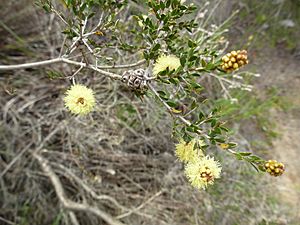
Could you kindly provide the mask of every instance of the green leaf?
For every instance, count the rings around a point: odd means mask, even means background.
[[[220,126],[218,127],[226,132],[229,132],[229,129],[223,126]]]
[[[216,68],[215,64],[212,63],[208,63],[205,68],[207,70],[212,70]]]
[[[158,42],[153,48],[152,51],[157,51],[160,47],[161,46]]]
[[[216,119],[212,119],[211,122],[211,127],[214,127],[216,125],[217,121]]]
[[[259,172],[259,170],[255,164],[251,162],[250,163],[257,172]]]
[[[198,60],[198,56],[194,55],[189,58],[189,62],[192,62],[196,60],[197,58]]]
[[[165,102],[171,107],[175,108],[177,105],[175,102],[170,100],[170,101]]]
[[[164,100],[168,100],[169,99],[167,93],[163,91],[157,91],[160,97]]]
[[[216,142],[217,141],[219,143],[225,143],[225,139],[220,137],[218,138],[214,138]]]
[[[244,156],[248,156],[252,154],[251,152],[239,152],[240,155]]]
[[[180,62],[182,67],[184,67],[184,66],[186,62],[186,55],[182,55],[180,58]]]
[[[199,92],[199,90],[203,90],[204,89],[200,84],[196,83],[192,83],[193,88],[197,89]]]
[[[238,153],[233,154],[236,156],[237,160],[243,160],[243,157]]]
[[[195,99],[194,99],[191,105],[191,110],[192,110],[198,107],[198,105]]]
[[[228,144],[230,148],[233,148],[237,147],[237,143],[231,142],[228,143]]]
[[[202,67],[206,67],[207,63],[204,59],[201,59],[201,63]]]
[[[266,161],[257,156],[253,155],[249,157],[250,160],[254,162],[263,162]]]
[[[205,118],[205,114],[204,113],[200,111],[198,115],[199,121],[201,121]]]
[[[196,77],[198,77],[202,75],[199,73],[192,73],[189,75]]]
[[[217,127],[217,128],[214,129],[214,132],[217,134],[221,134],[222,133],[221,129]]]
[[[180,83],[178,79],[179,78],[170,78],[169,81],[174,84],[177,85]]]
[[[191,48],[198,46],[197,45],[195,42],[190,39],[188,41],[188,46]]]

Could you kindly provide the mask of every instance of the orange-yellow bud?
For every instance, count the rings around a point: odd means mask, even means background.
[[[264,165],[264,166],[266,170],[266,172],[267,172],[272,176],[276,176],[274,177],[282,175],[285,169],[285,168],[283,163],[279,163],[275,160],[268,160]]]
[[[237,51],[232,51],[224,56],[222,58],[221,68],[227,72],[231,72],[235,70],[237,70],[241,67],[249,63],[249,62],[247,59],[247,51],[245,50],[239,50]]]

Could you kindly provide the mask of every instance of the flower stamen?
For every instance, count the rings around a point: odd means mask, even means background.
[[[79,99],[78,97],[77,104],[80,103],[82,106],[83,104],[84,106],[85,102],[84,98],[80,97]]]

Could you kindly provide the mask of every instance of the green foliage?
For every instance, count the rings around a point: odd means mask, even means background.
[[[47,11],[58,16],[66,26],[63,33],[70,43],[62,57],[68,58],[74,49],[79,49],[82,55],[82,61],[88,62],[85,55],[90,54],[95,58],[96,64],[91,68],[97,68],[97,64],[104,64],[115,65],[115,61],[123,54],[131,55],[136,54],[146,62],[147,66],[142,78],[132,77],[136,73],[132,70],[129,77],[122,76],[123,80],[133,91],[138,98],[143,99],[144,95],[150,97],[155,97],[172,116],[173,120],[173,135],[178,139],[183,138],[187,143],[194,138],[204,140],[206,146],[217,146],[221,144],[229,145],[227,151],[231,153],[239,160],[247,161],[257,169],[263,160],[258,157],[246,152],[237,152],[233,150],[237,145],[232,140],[232,132],[226,126],[227,121],[240,119],[258,115],[272,104],[274,100],[269,100],[261,104],[254,95],[248,94],[242,90],[251,90],[251,86],[247,84],[246,74],[229,74],[219,68],[222,60],[223,50],[219,50],[226,44],[220,37],[225,32],[224,27],[225,22],[219,26],[206,27],[206,22],[201,23],[200,19],[195,19],[197,9],[194,4],[189,4],[179,0],[172,0],[162,1],[150,0],[143,4],[147,13],[133,10],[134,15],[129,14],[125,19],[120,13],[131,6],[127,1],[112,1],[90,0],[83,1],[71,0],[62,1],[63,5],[59,7],[51,1],[40,0],[36,3]],[[134,126],[136,121],[130,117],[137,112],[131,105],[118,105],[117,117],[130,126]],[[155,87],[147,86],[154,95],[133,88],[135,81],[144,82],[149,85],[148,79],[155,83]],[[154,76],[151,72],[159,62],[158,58],[164,56],[173,56],[166,59],[158,65],[159,71]],[[97,26],[91,29],[88,24],[100,14],[100,21]],[[54,72],[48,72],[51,79],[61,76]],[[171,68],[168,63],[177,65]],[[234,103],[232,99],[236,99],[239,103]],[[263,16],[258,21],[266,20]],[[107,49],[117,49],[117,51],[111,51]],[[199,28],[199,22],[203,28]],[[230,91],[231,87],[235,91]]]
[[[155,59],[157,58],[160,52],[158,51],[161,47],[162,43],[162,39],[167,45],[166,50],[170,50],[173,54],[176,46],[181,35],[179,34],[182,29],[185,29],[191,33],[193,28],[197,27],[197,24],[192,20],[181,20],[186,15],[193,13],[196,8],[193,4],[187,5],[183,4],[178,0],[174,1],[148,1],[149,12],[149,16],[143,15],[137,15],[136,17],[142,32],[140,34],[142,39],[146,40],[146,50],[144,50],[144,57],[146,60]]]

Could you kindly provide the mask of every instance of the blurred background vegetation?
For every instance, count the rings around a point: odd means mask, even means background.
[[[80,78],[95,90],[98,97],[97,114],[85,119],[74,119],[63,112],[62,95],[67,85],[65,80],[57,79],[44,68],[27,69],[18,71],[0,72],[0,174],[0,224],[36,225],[49,224],[71,224],[65,211],[60,208],[50,183],[43,175],[38,166],[26,151],[30,148],[42,145],[47,151],[43,152],[61,178],[72,200],[88,202],[120,218],[128,224],[138,225],[163,224],[179,225],[194,224],[222,224],[226,225],[255,224],[263,225],[300,224],[300,186],[299,169],[300,101],[299,97],[300,77],[299,69],[300,53],[300,2],[296,0],[229,0],[217,1],[210,1],[209,10],[213,12],[209,24],[218,24],[237,12],[226,26],[229,30],[224,37],[230,41],[229,49],[248,49],[250,64],[247,69],[262,75],[249,81],[256,86],[254,91],[249,93],[241,92],[231,93],[239,100],[240,104],[228,104],[220,99],[219,104],[223,106],[223,116],[228,119],[233,132],[240,137],[241,147],[256,154],[278,159],[287,165],[286,174],[278,178],[256,173],[251,166],[243,162],[239,162],[222,152],[217,152],[217,158],[223,163],[223,176],[214,186],[206,191],[193,190],[183,175],[182,166],[173,155],[174,148],[171,136],[171,121],[166,113],[151,100],[146,99],[142,102],[118,83],[100,77],[87,71],[83,73],[87,78]],[[4,1],[0,6],[0,64],[14,64],[26,61],[35,61],[52,57],[61,42],[60,26],[52,15],[46,14],[30,0]],[[141,206],[135,213],[123,214],[122,210],[106,199],[96,200],[84,192],[80,186],[70,179],[68,171],[75,174],[92,187],[99,194],[112,196],[121,204],[129,208]],[[106,224],[96,217],[79,213],[78,217],[80,224]],[[60,65],[51,69],[65,73],[71,73],[70,68]],[[9,164],[17,155],[19,158],[10,169],[6,171]],[[193,1],[201,8],[206,1]],[[137,3],[132,2],[133,5],[139,9]]]

